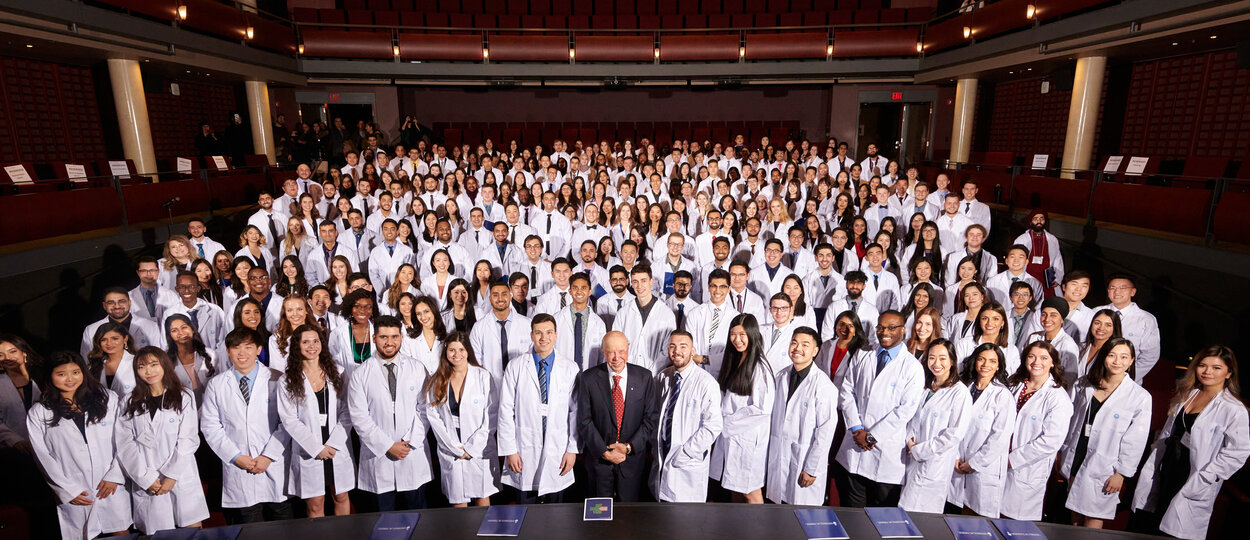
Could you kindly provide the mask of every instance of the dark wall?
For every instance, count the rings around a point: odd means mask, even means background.
[[[240,111],[236,97],[236,85],[217,84],[194,80],[171,80],[163,83],[159,89],[155,88],[147,90],[146,97],[155,153],[160,158],[197,155],[194,143],[199,124],[204,121],[209,122],[220,136],[224,134],[230,112]],[[170,82],[179,84],[180,95],[170,94]]]
[[[720,121],[778,121],[797,120],[810,139],[821,140],[829,127],[830,94],[828,88],[769,86],[753,88],[695,90],[687,88],[631,88],[623,90],[536,89],[526,88],[490,91],[454,88],[399,87],[399,108],[402,115],[412,114],[428,125],[438,122],[636,122],[705,121],[714,118]]]

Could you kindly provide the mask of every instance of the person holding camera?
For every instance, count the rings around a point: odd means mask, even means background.
[[[878,342],[875,348],[858,352],[854,357],[847,359],[837,373],[835,382],[839,391],[839,404],[848,430],[843,433],[836,460],[847,471],[846,488],[840,495],[842,507],[898,506],[905,469],[903,458],[907,434],[906,426],[922,403],[925,374],[921,364],[904,346],[905,320],[898,311],[888,310],[880,314],[876,327]]]

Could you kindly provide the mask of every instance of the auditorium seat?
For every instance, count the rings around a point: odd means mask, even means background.
[[[1250,236],[1247,236],[1246,231],[1250,231],[1250,206],[1250,192],[1242,192],[1230,191],[1223,194],[1215,211],[1213,230],[1215,238],[1222,242],[1236,242],[1250,246]]]
[[[1204,236],[1209,215],[1210,190],[1104,182],[1098,184],[1095,190],[1092,211],[1095,220],[1197,236]]]

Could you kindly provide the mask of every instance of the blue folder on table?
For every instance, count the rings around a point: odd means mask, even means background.
[[[794,511],[806,535],[809,540],[847,540],[849,536],[835,513],[832,509],[800,509]]]
[[[228,525],[230,526],[202,528],[195,536],[195,540],[235,540],[240,534],[242,527],[241,525]]]
[[[865,511],[882,538],[920,538],[924,536],[916,526],[904,509],[896,507],[868,507]]]
[[[478,536],[518,536],[520,532],[527,507],[519,505],[499,505],[489,507],[477,533]]]
[[[1037,527],[1036,523],[1029,521],[999,519],[995,519],[991,521],[1007,540],[1047,540],[1046,535]]]
[[[408,540],[411,536],[420,517],[419,513],[407,512],[403,513],[386,513],[381,515],[376,522],[369,540]]]
[[[946,516],[945,520],[952,532],[956,540],[996,540],[997,538],[992,525],[989,521],[979,517],[961,516]]]

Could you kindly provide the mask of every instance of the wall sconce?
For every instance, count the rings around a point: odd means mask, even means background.
[[[917,42],[916,45],[916,52],[918,53],[922,53],[924,49],[924,45],[923,42]]]
[[[483,48],[482,53],[483,59],[488,61],[489,57],[489,49],[487,48]]]
[[[745,47],[740,47],[739,52],[739,57],[744,59],[746,50]]]
[[[1036,8],[1035,4],[1028,4],[1026,8],[1026,19],[1032,20],[1036,13]]]
[[[569,50],[569,56],[570,60],[574,59],[575,57],[575,49],[571,48]]]
[[[180,21],[185,21],[187,18],[187,5],[179,5],[177,9],[177,16]]]
[[[303,55],[304,53],[304,44],[300,43],[298,46],[297,50],[299,55]]]
[[[249,25],[246,29],[245,34],[247,39],[249,40],[253,39],[254,35],[254,27],[250,26]]]
[[[970,27],[966,26],[962,28],[962,34],[964,39],[966,39],[970,38],[972,34],[972,30]]]
[[[826,55],[828,56],[832,56],[834,52],[834,45],[831,44],[826,46]]]
[[[654,50],[654,58],[658,60],[659,58],[660,60],[660,48],[656,47]]]
[[[393,48],[393,54],[396,58],[400,56],[400,48],[398,45],[394,45]]]

